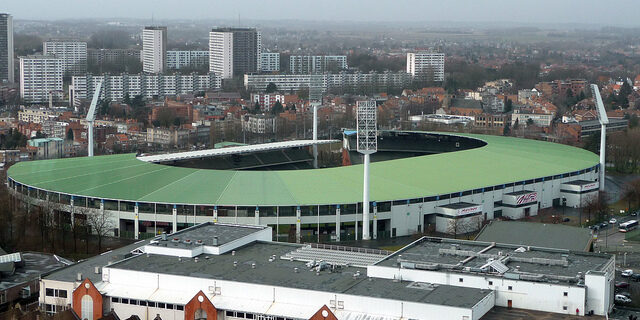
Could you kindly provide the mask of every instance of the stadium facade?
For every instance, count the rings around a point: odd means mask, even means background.
[[[102,212],[114,220],[114,234],[136,238],[153,236],[164,231],[173,232],[204,222],[214,222],[271,226],[274,239],[293,241],[335,241],[360,239],[362,231],[362,169],[357,156],[350,156],[353,136],[345,131],[343,143],[343,156],[350,165],[323,169],[283,170],[282,164],[263,171],[251,162],[241,170],[204,169],[197,166],[179,164],[175,159],[166,163],[149,162],[130,154],[25,162],[14,165],[8,170],[8,184],[17,196],[31,207],[54,202],[60,211],[82,215],[92,212]],[[459,234],[475,231],[486,220],[502,217],[516,219],[537,215],[538,210],[562,204],[581,206],[598,193],[598,156],[586,150],[553,143],[497,136],[392,131],[379,133],[379,159],[372,158],[370,184],[371,213],[370,232],[373,238],[404,236],[429,230]],[[293,161],[300,154],[291,149],[275,151]],[[230,155],[239,161],[250,155]],[[257,163],[267,162],[267,157],[251,160]],[[396,153],[385,153],[385,148],[391,149]],[[404,151],[404,157],[396,156]]]

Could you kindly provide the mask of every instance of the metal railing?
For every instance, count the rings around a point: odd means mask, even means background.
[[[316,243],[304,243],[312,248],[338,251],[347,252],[352,252],[368,254],[382,255],[386,256],[392,254],[393,252],[385,250],[368,248],[354,247],[336,245]]]

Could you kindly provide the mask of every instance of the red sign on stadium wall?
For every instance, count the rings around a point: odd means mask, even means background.
[[[529,203],[537,202],[537,192],[534,192],[522,195],[521,195],[516,198],[516,205],[526,204]]]

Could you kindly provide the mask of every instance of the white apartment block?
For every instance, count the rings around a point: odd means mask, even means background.
[[[264,91],[269,83],[274,83],[280,91],[289,92],[312,87],[316,88],[320,88],[324,91],[331,88],[355,89],[365,87],[371,87],[383,91],[391,87],[396,88],[401,88],[405,87],[411,83],[411,76],[405,72],[363,73],[359,72],[353,73],[342,72],[340,73],[329,73],[313,75],[309,74],[291,74],[269,75],[245,75],[244,80],[245,89],[251,90]]]
[[[86,73],[87,67],[87,43],[80,41],[58,40],[51,40],[43,42],[43,55],[53,55],[63,60],[64,66],[64,72],[73,75],[77,75]]]
[[[57,113],[53,110],[42,108],[22,108],[18,113],[18,121],[22,122],[37,123],[43,123],[51,120],[57,117]]]
[[[275,116],[267,115],[250,115],[245,117],[243,123],[242,121],[243,130],[248,132],[260,134],[271,133],[276,133],[277,118]]]
[[[45,120],[47,121],[42,122],[42,131],[47,137],[65,139],[66,135],[66,129],[69,124],[67,122],[50,120]]]
[[[261,57],[260,71],[265,72],[269,72],[280,71],[280,53],[274,52],[262,52]]]
[[[20,57],[20,96],[25,102],[34,103],[42,103],[48,101],[51,93],[53,100],[60,100],[62,96],[64,69],[64,60],[54,56],[34,55],[29,56]]]
[[[513,111],[511,123],[512,126],[517,123],[522,126],[527,125],[527,122],[531,119],[535,125],[543,127],[549,127],[553,119],[554,115],[553,113],[544,113],[533,111],[530,109],[517,109]]]
[[[167,51],[167,69],[175,69],[177,70],[189,66],[194,66],[207,65],[209,62],[209,51]]]
[[[444,65],[445,57],[444,53],[424,52],[419,52],[417,53],[408,53],[407,56],[406,72],[410,74],[413,77],[432,77],[433,81],[444,81]]]
[[[167,27],[145,27],[142,34],[143,42],[142,60],[143,64],[143,72],[150,73],[161,73],[165,71],[166,67],[166,58]]]
[[[72,77],[72,82],[69,88],[69,96],[73,105],[78,105],[82,99],[90,99],[95,87],[99,82],[103,83],[100,95],[100,99],[107,99],[111,101],[122,101],[127,95],[131,98],[140,95],[145,99],[151,99],[190,93],[211,89],[220,88],[221,84],[220,79],[216,76],[212,74],[201,75],[195,74],[184,75],[178,74],[169,75],[161,74],[129,74],[111,75],[107,74],[99,76],[89,74],[81,76],[76,76]]]
[[[14,83],[14,52],[13,29],[13,20],[11,14],[1,13],[0,16],[0,83],[5,82]]]
[[[325,73],[323,72],[336,72],[341,70],[345,70],[348,68],[347,61],[347,56],[343,55],[321,55],[311,56],[295,55],[290,57],[290,72],[294,74]]]
[[[239,75],[251,73],[259,71],[261,63],[261,34],[256,29],[250,28],[218,28],[212,30],[209,34],[209,71],[214,73],[219,77],[223,79],[233,78],[234,75]]]

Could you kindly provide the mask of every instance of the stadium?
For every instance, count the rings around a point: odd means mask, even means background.
[[[355,150],[355,131],[344,131],[342,140],[302,140],[156,155],[126,154],[23,162],[13,165],[8,171],[8,183],[15,195],[31,206],[56,204],[56,211],[65,212],[68,224],[92,212],[101,212],[113,220],[113,235],[135,238],[148,238],[164,231],[173,232],[204,222],[215,222],[271,226],[274,240],[293,241],[339,241],[360,239],[362,231],[363,168],[360,157]],[[398,237],[426,231],[461,234],[478,230],[484,221],[500,217],[515,219],[536,215],[539,209],[562,204],[575,207],[583,206],[598,190],[599,156],[583,149],[547,142],[498,136],[402,131],[379,131],[378,136],[378,152],[372,155],[370,170],[370,213],[369,230],[373,238]],[[310,148],[322,144],[336,146],[343,165],[314,169]]]

